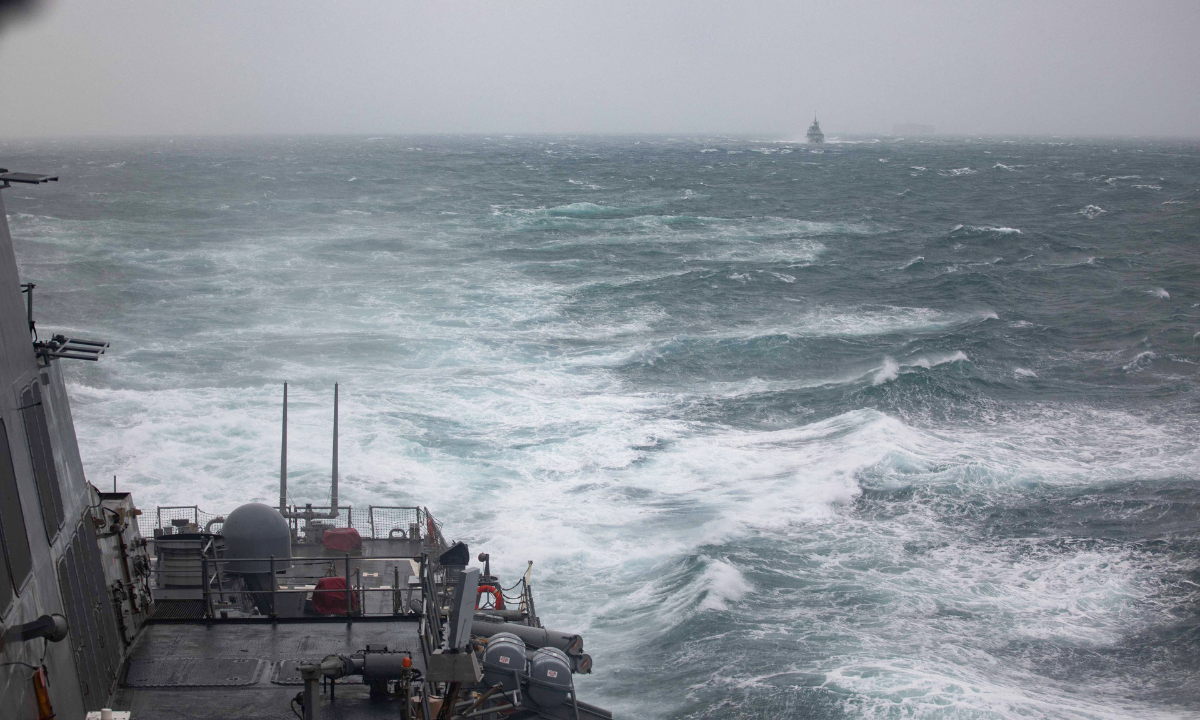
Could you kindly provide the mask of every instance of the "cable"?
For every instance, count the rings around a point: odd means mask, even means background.
[[[43,637],[43,653],[37,665],[33,665],[20,661],[12,661],[0,663],[0,667],[20,665],[33,669],[36,673],[44,665],[44,661],[48,651],[48,641]],[[54,613],[50,616],[58,616],[67,619],[59,613]],[[34,676],[32,674],[26,681],[32,680]]]

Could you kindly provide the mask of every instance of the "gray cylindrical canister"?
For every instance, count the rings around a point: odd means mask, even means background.
[[[566,654],[556,648],[545,647],[538,650],[533,656],[530,662],[530,681],[528,695],[533,701],[544,707],[554,707],[565,702],[572,687],[571,664]]]
[[[504,692],[510,692],[518,688],[519,681],[513,672],[524,673],[526,669],[526,646],[520,638],[511,633],[498,633],[490,638],[484,652],[484,681],[489,687],[501,682]]]

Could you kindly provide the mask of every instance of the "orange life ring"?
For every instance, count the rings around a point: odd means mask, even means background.
[[[497,588],[491,585],[478,585],[475,606],[476,610],[480,610],[479,599],[485,592],[491,594],[493,598],[493,605],[491,609],[495,609],[500,610],[504,609],[504,598],[502,592]]]

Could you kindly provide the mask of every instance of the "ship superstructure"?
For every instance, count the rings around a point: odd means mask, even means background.
[[[84,476],[59,363],[64,359],[97,360],[108,343],[59,335],[41,337],[34,320],[33,284],[21,285],[3,205],[0,199],[0,437],[0,693],[0,714],[6,720],[85,720],[112,711],[114,720],[298,718],[431,720],[520,718],[605,719],[613,715],[576,698],[574,676],[592,671],[580,635],[545,628],[537,615],[529,568],[506,582],[492,573],[488,554],[472,557],[465,543],[448,541],[429,508],[338,503],[337,386],[334,391],[331,490],[327,505],[294,504],[287,492],[287,385],[284,389],[279,506],[246,503],[221,516],[193,506],[138,510],[130,493],[98,491]],[[41,184],[56,177],[0,171],[0,190],[14,182]]]
[[[813,121],[807,132],[807,139],[810,144],[823,144],[825,141],[825,137],[819,125],[818,121],[815,116]]]

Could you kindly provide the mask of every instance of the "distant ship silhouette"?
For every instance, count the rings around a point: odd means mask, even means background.
[[[807,138],[809,143],[818,144],[823,144],[825,140],[825,136],[821,130],[818,120],[814,116],[814,120],[807,132]]]

